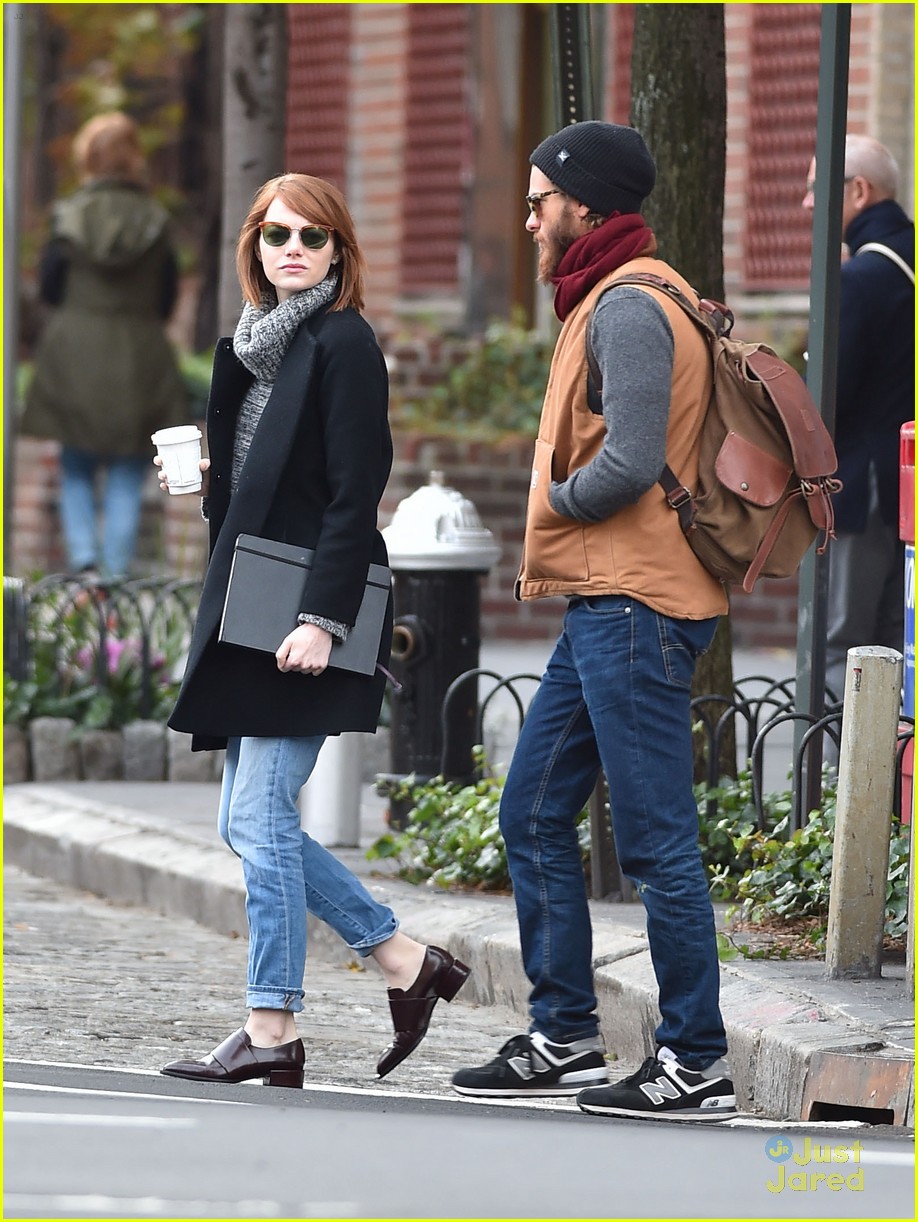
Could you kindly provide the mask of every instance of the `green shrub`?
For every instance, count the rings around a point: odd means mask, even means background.
[[[805,826],[790,832],[788,816],[781,820],[769,834],[757,831],[736,837],[737,849],[751,857],[751,866],[740,875],[729,877],[724,867],[711,871],[712,883],[740,902],[736,913],[743,921],[754,924],[817,918],[809,938],[817,948],[824,948],[830,893],[835,823],[835,795],[831,792],[822,811],[812,811]],[[907,927],[908,833],[895,824],[891,834],[884,915],[885,934],[893,939],[904,936]]]
[[[388,833],[376,841],[367,854],[370,859],[396,858],[400,864],[399,876],[414,883],[428,882],[444,888],[459,886],[489,891],[509,891],[511,887],[504,842],[499,830],[498,813],[504,779],[482,774],[482,780],[463,786],[438,777],[425,784],[414,784],[410,778],[398,785],[387,785],[385,791],[393,800],[413,800],[405,831]],[[578,818],[579,843],[583,859],[588,861],[590,840],[588,813],[585,809]],[[487,772],[483,749],[477,746],[474,751],[477,766],[483,774]]]
[[[197,353],[182,349],[177,351],[179,367],[189,401],[189,420],[204,420],[211,381],[214,354],[212,349]]]
[[[752,867],[751,839],[758,829],[757,813],[754,802],[751,771],[743,770],[735,780],[726,777],[718,787],[712,788],[703,783],[697,784],[694,789],[698,810],[700,845],[704,867],[710,878],[712,899],[718,902],[735,898],[735,881]],[[766,831],[773,831],[793,810],[792,793],[763,794],[764,822]],[[716,804],[710,816],[707,810],[712,801]]]
[[[511,321],[494,321],[464,358],[447,373],[443,381],[422,398],[404,401],[394,400],[393,418],[398,425],[442,432],[491,438],[512,433],[536,434],[555,339],[544,338],[526,330],[517,314]]]

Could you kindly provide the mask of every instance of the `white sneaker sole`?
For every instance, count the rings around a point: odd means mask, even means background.
[[[502,1088],[490,1087],[480,1088],[452,1085],[452,1089],[461,1095],[480,1097],[500,1098],[574,1096],[587,1087],[604,1086],[609,1082],[605,1071],[582,1071],[569,1076],[574,1080],[567,1082],[563,1081],[550,1085],[522,1085]]]
[[[739,1114],[736,1107],[679,1109],[651,1111],[590,1104],[578,1102],[578,1107],[583,1111],[591,1114],[632,1118],[656,1121],[700,1121],[713,1122],[732,1118]]]

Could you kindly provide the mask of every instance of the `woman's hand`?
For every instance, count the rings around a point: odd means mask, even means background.
[[[210,459],[204,458],[199,463],[199,468],[202,473],[202,486],[199,494],[202,498],[209,496],[209,469],[211,465]],[[164,492],[168,492],[168,481],[163,470],[163,460],[158,454],[152,459],[153,463],[158,469],[158,475],[160,490]]]
[[[327,667],[333,643],[333,636],[324,629],[312,624],[306,624],[298,627],[285,638],[276,653],[278,669],[283,672],[293,671],[308,675],[320,675]]]

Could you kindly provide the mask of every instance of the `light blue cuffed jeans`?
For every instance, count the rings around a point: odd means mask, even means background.
[[[330,926],[362,958],[395,933],[399,924],[390,908],[376,902],[356,876],[324,847],[301,830],[297,796],[313,770],[325,736],[302,738],[230,737],[226,752],[218,821],[219,836],[242,859],[249,935],[247,1007],[301,1012],[307,940],[307,916],[310,912]]]

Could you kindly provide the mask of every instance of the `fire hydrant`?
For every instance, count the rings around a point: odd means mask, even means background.
[[[454,489],[445,486],[443,472],[432,471],[429,484],[418,489],[399,504],[390,525],[383,531],[394,581],[394,627],[391,668],[402,689],[392,694],[390,753],[391,773],[378,779],[391,792],[393,785],[412,773],[420,783],[438,775],[462,781],[472,777],[478,705],[477,678],[470,678],[457,690],[444,714],[443,700],[454,679],[479,666],[480,632],[480,578],[498,561],[501,551],[471,502]],[[401,827],[409,806],[394,800],[390,807],[390,823]]]

